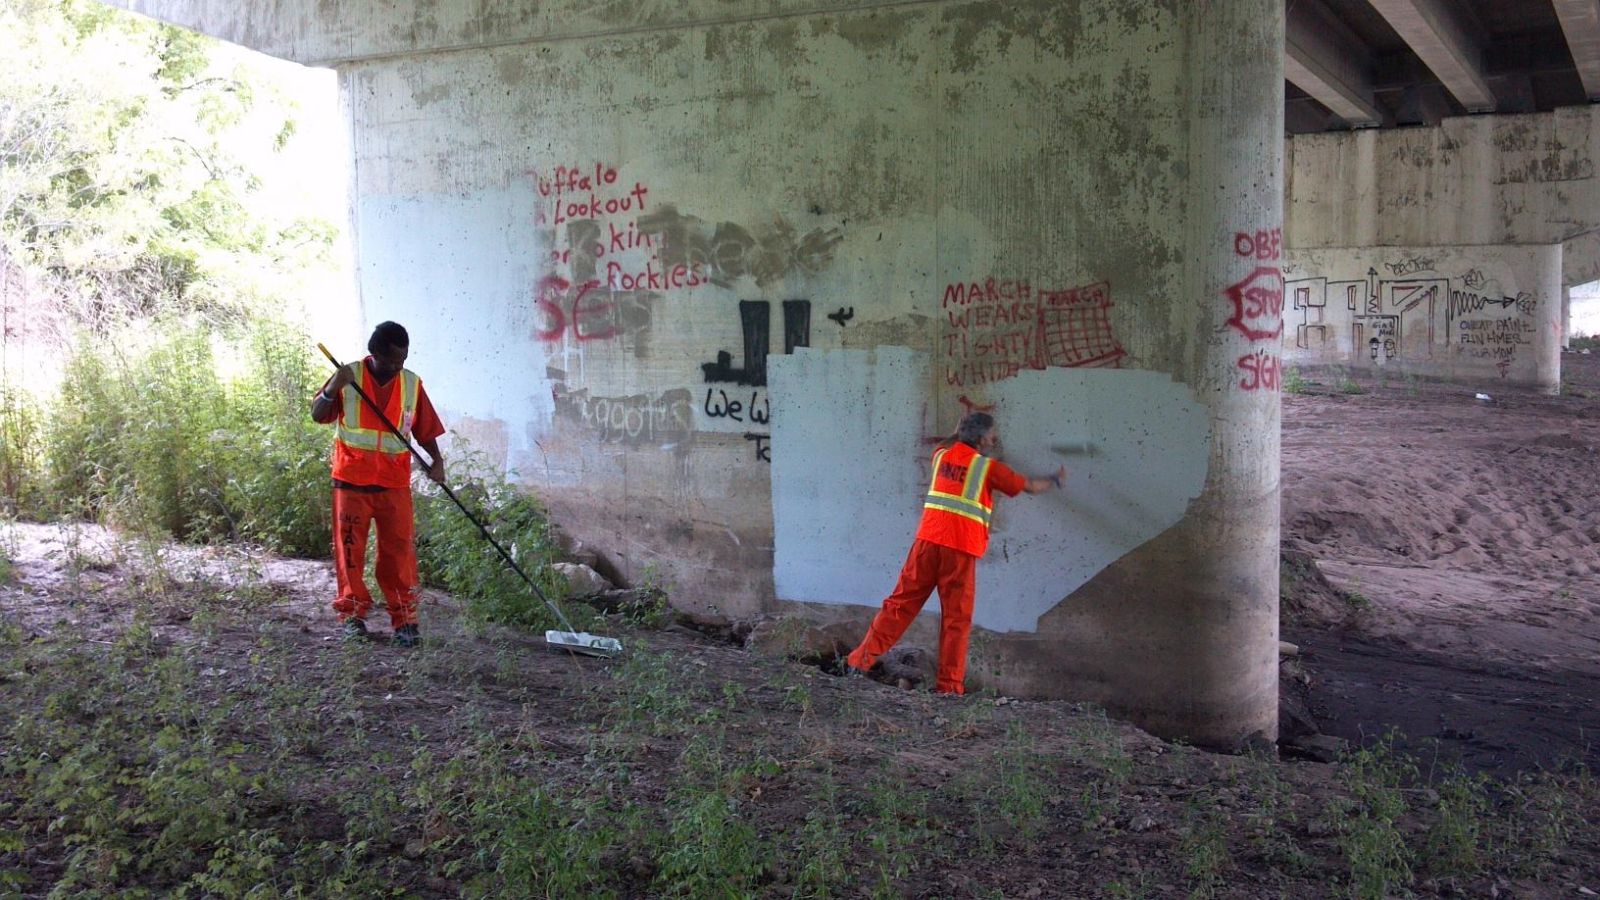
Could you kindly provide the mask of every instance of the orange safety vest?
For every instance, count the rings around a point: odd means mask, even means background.
[[[917,537],[979,557],[986,552],[993,509],[993,499],[987,478],[992,460],[978,453],[972,446],[960,442],[936,451],[932,460],[933,476],[924,504],[924,511]]]
[[[341,393],[342,414],[336,422],[332,474],[333,479],[351,484],[391,487],[408,487],[410,483],[409,440],[416,410],[421,381],[416,374],[405,368],[398,374],[400,390],[391,390],[384,414],[405,436],[406,441],[396,437],[357,392],[358,387],[372,398],[366,363],[357,363],[354,379]]]

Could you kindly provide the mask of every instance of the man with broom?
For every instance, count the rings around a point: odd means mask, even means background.
[[[333,603],[345,640],[368,639],[365,619],[373,603],[363,575],[368,534],[374,521],[377,527],[376,579],[385,597],[396,644],[405,648],[419,645],[416,587],[418,582],[410,472],[411,449],[391,432],[373,405],[406,436],[415,439],[433,462],[426,475],[440,484],[445,478],[443,458],[436,441],[445,431],[417,375],[404,367],[409,347],[409,335],[400,324],[384,321],[375,328],[368,342],[369,355],[362,362],[341,367],[311,401],[311,416],[315,422],[335,425],[332,465],[333,509],[333,545],[338,594]],[[364,401],[358,391],[364,392],[373,404]]]

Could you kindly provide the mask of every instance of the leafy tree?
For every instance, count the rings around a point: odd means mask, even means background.
[[[284,103],[238,55],[218,54],[216,41],[85,0],[0,0],[0,33],[7,36],[8,51],[0,60],[0,263],[24,270],[58,298],[63,332],[78,324],[105,331],[118,323],[162,313],[198,313],[215,322],[237,322],[250,308],[273,307],[286,283],[281,274],[306,265],[326,266],[335,230],[325,223],[284,218],[263,208],[259,183],[238,156],[240,136],[265,130],[256,140],[279,148],[296,127]]]

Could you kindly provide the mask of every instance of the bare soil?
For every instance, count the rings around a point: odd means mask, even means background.
[[[1396,728],[1405,746],[1452,760],[1500,774],[1574,764],[1600,765],[1600,505],[1595,497],[1600,465],[1600,357],[1568,355],[1563,359],[1568,387],[1561,397],[1391,380],[1360,380],[1361,393],[1345,393],[1335,377],[1283,397],[1282,542],[1289,556],[1312,560],[1335,593],[1296,603],[1297,577],[1285,576],[1286,637],[1308,651],[1301,664],[1313,676],[1312,709],[1323,730],[1357,742]]]

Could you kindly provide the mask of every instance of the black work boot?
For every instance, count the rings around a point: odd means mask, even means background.
[[[344,621],[340,633],[342,640],[347,642],[365,640],[370,640],[371,636],[366,627],[364,619],[358,618],[351,618]]]
[[[396,629],[394,633],[394,642],[399,646],[405,648],[417,647],[421,642],[418,625],[414,624],[408,624]]]

